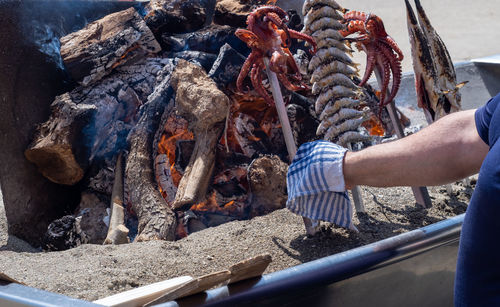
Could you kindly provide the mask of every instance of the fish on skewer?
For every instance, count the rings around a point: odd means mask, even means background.
[[[408,0],[405,0],[407,12],[407,21],[415,79],[418,106],[423,109],[428,123],[431,123],[448,114],[454,112],[461,110],[461,95],[458,90],[464,86],[466,82],[457,84],[456,77],[456,73],[449,53],[444,43],[431,24],[419,0],[414,0],[418,16],[416,16]]]

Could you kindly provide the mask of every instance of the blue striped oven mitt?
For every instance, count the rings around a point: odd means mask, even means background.
[[[288,170],[287,177],[287,185],[288,193],[287,208],[291,211],[299,215],[315,220],[320,220],[330,222],[342,227],[357,231],[352,222],[353,209],[348,195],[345,188],[345,184],[343,174],[343,159],[347,149],[333,143],[325,141],[314,141],[300,146]]]

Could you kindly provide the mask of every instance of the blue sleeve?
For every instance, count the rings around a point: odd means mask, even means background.
[[[478,133],[482,139],[486,144],[490,145],[489,138],[489,129],[492,116],[494,112],[499,104],[500,100],[500,94],[496,94],[498,95],[492,98],[483,106],[478,109],[475,113],[475,118],[476,126]]]

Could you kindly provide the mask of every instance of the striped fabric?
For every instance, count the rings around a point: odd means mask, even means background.
[[[353,211],[345,186],[342,169],[343,159],[346,149],[333,143],[325,141],[317,141],[306,143],[301,146],[288,170],[287,177],[287,185],[288,193],[287,208],[291,211],[302,216],[315,220],[320,220],[327,221],[352,230],[358,230],[352,223],[352,217]]]

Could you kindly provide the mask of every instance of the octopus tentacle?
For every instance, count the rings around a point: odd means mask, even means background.
[[[350,22],[349,21],[347,28],[347,29],[339,31],[340,34],[345,37],[351,34],[358,32],[363,32],[365,29],[365,22],[360,20],[354,20]]]
[[[277,6],[269,5],[265,5],[267,6],[262,6],[258,8],[251,14],[249,16],[246,21],[252,16],[257,16],[255,17],[259,18],[270,13],[275,13],[280,18],[286,20],[284,21],[288,21],[289,18],[287,13],[281,8]]]
[[[286,77],[286,75],[282,74],[277,74],[277,76],[279,80],[288,90],[292,91],[307,90],[308,88],[308,87],[302,84],[298,85],[295,85],[290,82]]]
[[[366,21],[368,16],[366,13],[358,11],[350,11],[345,14],[344,15],[344,19],[347,21],[358,20],[362,21]]]
[[[363,77],[360,83],[359,82],[359,86],[364,86],[371,76],[375,68],[376,60],[376,52],[374,47],[369,45],[367,45],[366,47],[365,45],[367,56],[367,62],[365,72]]]
[[[269,13],[262,19],[266,22],[272,22],[275,26],[283,31],[285,35],[282,35],[282,45],[285,49],[291,46],[290,34],[289,31],[290,31],[287,26],[280,18],[276,13]]]
[[[270,106],[274,105],[274,101],[273,100],[269,95],[265,88],[263,87],[262,82],[262,72],[264,65],[261,59],[253,65],[253,67],[251,71],[251,78],[252,84],[254,88],[257,92]]]
[[[389,59],[382,55],[376,55],[379,57],[378,61],[380,65],[381,69],[382,79],[383,79],[381,88],[380,101],[381,106],[384,106],[391,102],[386,98],[386,97],[389,84],[390,80],[391,72],[390,62]],[[377,48],[379,52],[381,50]]]
[[[390,47],[380,43],[379,48],[384,55],[390,66],[391,71],[393,76],[392,85],[390,95],[387,99],[388,103],[394,99],[396,95],[400,85],[401,81],[401,73],[402,75],[401,65],[393,51]]]
[[[257,58],[261,57],[260,56],[259,52],[253,51],[245,61],[238,76],[236,84],[238,91],[244,93],[248,91],[248,87],[247,86],[247,90],[243,90],[243,81],[250,71]]]
[[[295,79],[299,81],[302,79],[302,76],[293,56],[289,49],[286,48],[282,51],[284,51],[287,57],[287,62],[292,71],[293,72],[295,73],[294,76]]]
[[[397,59],[398,61],[402,61],[404,57],[404,56],[401,50],[395,41],[389,36],[388,36],[384,38],[383,41],[388,44],[397,55]]]
[[[315,40],[310,36],[291,29],[289,29],[289,31],[291,38],[293,38],[303,40],[310,44],[313,47],[309,50],[311,54],[315,54],[317,50],[317,46]]]
[[[249,48],[256,48],[260,45],[260,41],[257,35],[250,31],[245,29],[237,29],[235,32],[235,36],[236,36],[241,40],[245,42]]]

